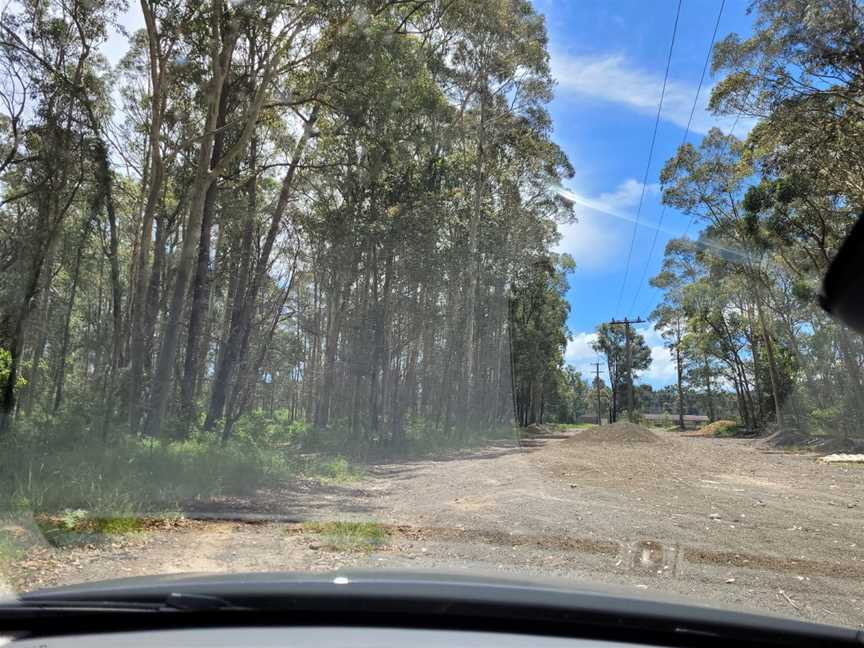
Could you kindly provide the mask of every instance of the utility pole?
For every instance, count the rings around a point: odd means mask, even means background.
[[[595,382],[597,401],[597,422],[598,426],[602,424],[601,396],[600,367],[600,362],[591,363],[595,366],[595,376],[596,374]]]
[[[612,326],[621,325],[625,326],[625,361],[628,385],[627,396],[627,405],[628,417],[632,422],[633,418],[634,399],[632,369],[631,330],[631,325],[647,322],[640,317],[632,321],[626,317],[622,320],[612,320],[608,323]]]

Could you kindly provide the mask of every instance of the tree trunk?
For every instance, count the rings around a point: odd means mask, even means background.
[[[40,313],[36,342],[33,347],[30,370],[27,379],[26,389],[19,400],[18,405],[25,414],[30,414],[34,405],[38,398],[40,381],[41,367],[48,339],[52,305],[50,286],[52,275],[53,260],[49,258],[46,262],[47,271],[43,273],[43,285],[40,289],[39,303],[36,308],[36,312]]]
[[[163,90],[164,72],[164,61],[159,50],[159,38],[155,15],[147,0],[140,0],[148,37],[148,58],[150,77],[150,120],[147,147],[149,154],[144,176],[147,192],[143,210],[135,266],[136,274],[132,281],[130,316],[130,361],[128,407],[129,423],[132,433],[137,432],[144,417],[144,385],[145,357],[152,339],[152,327],[148,336],[146,320],[156,314],[148,310],[145,304],[150,288],[148,273],[151,241],[153,234],[154,218],[162,189],[163,163],[161,155],[161,130],[163,113],[165,108],[165,94]]]
[[[182,433],[186,435],[195,417],[195,396],[201,369],[200,362],[201,356],[200,351],[201,339],[210,299],[210,243],[217,193],[217,186],[214,181],[208,189],[205,196],[194,279],[193,283],[183,376],[181,380],[180,413]],[[223,93],[219,105],[217,123],[218,132],[215,137],[209,168],[212,172],[221,157],[224,141],[224,128],[226,115],[227,93]],[[251,147],[254,152],[257,143],[253,140]]]
[[[682,375],[683,371],[680,347],[681,342],[679,333],[679,339],[675,346],[677,382],[678,408],[678,423],[680,431],[685,429],[684,414],[684,406],[683,381]]]
[[[864,390],[862,386],[861,368],[852,348],[853,344],[848,331],[843,324],[839,324],[837,328],[837,337],[838,345],[843,364],[851,383],[851,389],[854,403],[857,409],[858,420],[864,420]]]
[[[778,431],[782,432],[783,428],[783,421],[782,404],[779,394],[778,375],[775,358],[772,339],[769,331],[761,304],[761,297],[757,288],[756,303],[757,313],[766,350],[771,387],[775,410],[775,420],[778,427]]]
[[[715,422],[716,416],[711,381],[711,374],[709,364],[707,358],[704,358],[703,372],[706,390],[707,409],[708,409],[709,422]]]
[[[331,405],[331,401],[335,378],[335,365],[344,309],[349,299],[350,293],[350,283],[346,281],[343,287],[341,275],[337,272],[329,292],[331,296],[328,302],[328,313],[327,332],[325,338],[323,381],[319,393],[314,420],[314,425],[321,429],[326,428],[329,423]]]
[[[180,321],[185,308],[185,304],[192,267],[195,259],[206,193],[213,180],[209,173],[210,146],[206,142],[211,138],[204,138],[198,160],[199,171],[193,185],[189,211],[189,217],[177,267],[173,291],[153,379],[149,408],[145,429],[147,435],[156,436],[162,433],[163,421],[166,413],[180,333]]]
[[[7,378],[4,384],[0,386],[0,439],[10,431],[16,407],[16,396],[15,391],[21,369],[21,363],[26,325],[35,304],[46,259],[50,257],[62,217],[56,213],[60,210],[56,204],[57,191],[50,195],[43,196],[38,207],[43,230],[36,242],[35,251],[28,268],[28,275],[16,304],[10,305],[14,309],[7,344],[9,355],[9,368]],[[60,184],[65,185],[64,173]],[[46,289],[51,288],[46,283]]]
[[[486,100],[486,78],[483,74],[480,91],[480,116],[477,131],[477,143],[474,200],[469,224],[468,255],[464,263],[466,272],[463,349],[464,369],[462,387],[462,410],[460,414],[463,418],[459,427],[462,432],[469,426],[472,419],[473,376],[474,372],[474,338],[475,312],[479,269],[479,233],[485,181],[484,172]]]
[[[209,407],[204,428],[210,431],[223,413],[230,379],[238,361],[246,350],[240,348],[243,344],[243,340],[248,338],[253,308],[270,264],[270,256],[286,212],[292,192],[297,170],[320,110],[319,105],[316,104],[309,116],[306,127],[296,145],[291,162],[282,183],[279,196],[271,217],[270,226],[259,257],[251,283],[247,289],[243,300],[236,299],[228,338],[222,346],[214,378]],[[244,284],[238,286],[238,295]]]
[[[82,240],[77,249],[69,293],[69,298],[64,319],[64,325],[59,360],[59,364],[55,384],[52,412],[56,414],[59,410],[62,403],[66,366],[70,343],[70,326],[79,280],[80,268],[85,240]]]

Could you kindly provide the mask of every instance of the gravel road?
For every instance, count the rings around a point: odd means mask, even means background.
[[[213,502],[188,512],[191,518],[143,533],[61,550],[43,544],[6,569],[8,580],[18,589],[152,573],[386,568],[464,570],[515,576],[551,576],[578,582],[615,584],[705,603],[843,625],[864,625],[864,466],[819,463],[811,455],[760,451],[752,440],[703,438],[658,431],[657,443],[598,443],[580,439],[581,430],[571,431],[437,459],[371,466],[363,480],[342,486],[303,481],[286,490],[261,492],[254,499]],[[387,532],[387,543],[369,549],[334,550],[325,546],[301,521],[361,520],[378,522]]]

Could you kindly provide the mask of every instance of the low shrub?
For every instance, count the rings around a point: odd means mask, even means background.
[[[364,473],[346,459],[340,456],[333,458],[329,458],[316,456],[312,456],[307,460],[302,472],[307,476],[319,478],[325,481],[335,483],[343,483],[355,481],[361,478]]]
[[[699,432],[708,435],[720,437],[727,437],[736,436],[738,429],[738,425],[735,421],[727,420],[719,420],[711,423],[700,428]]]

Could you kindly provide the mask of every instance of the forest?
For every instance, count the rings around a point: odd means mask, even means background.
[[[288,445],[340,452],[460,442],[509,428],[515,411],[522,426],[552,415],[568,385],[563,365],[568,305],[564,297],[573,260],[552,251],[559,223],[573,219],[571,206],[554,189],[574,171],[552,139],[547,105],[553,89],[544,21],[525,0],[428,0],[185,2],[178,0],[141,0],[144,28],[125,35],[126,46],[112,66],[105,49],[127,7],[114,0],[28,0],[6,6],[0,21],[0,127],[0,444],[21,459],[17,469],[29,474],[46,454],[160,453],[173,456],[183,447],[235,447]],[[6,492],[21,490],[16,476]]]

